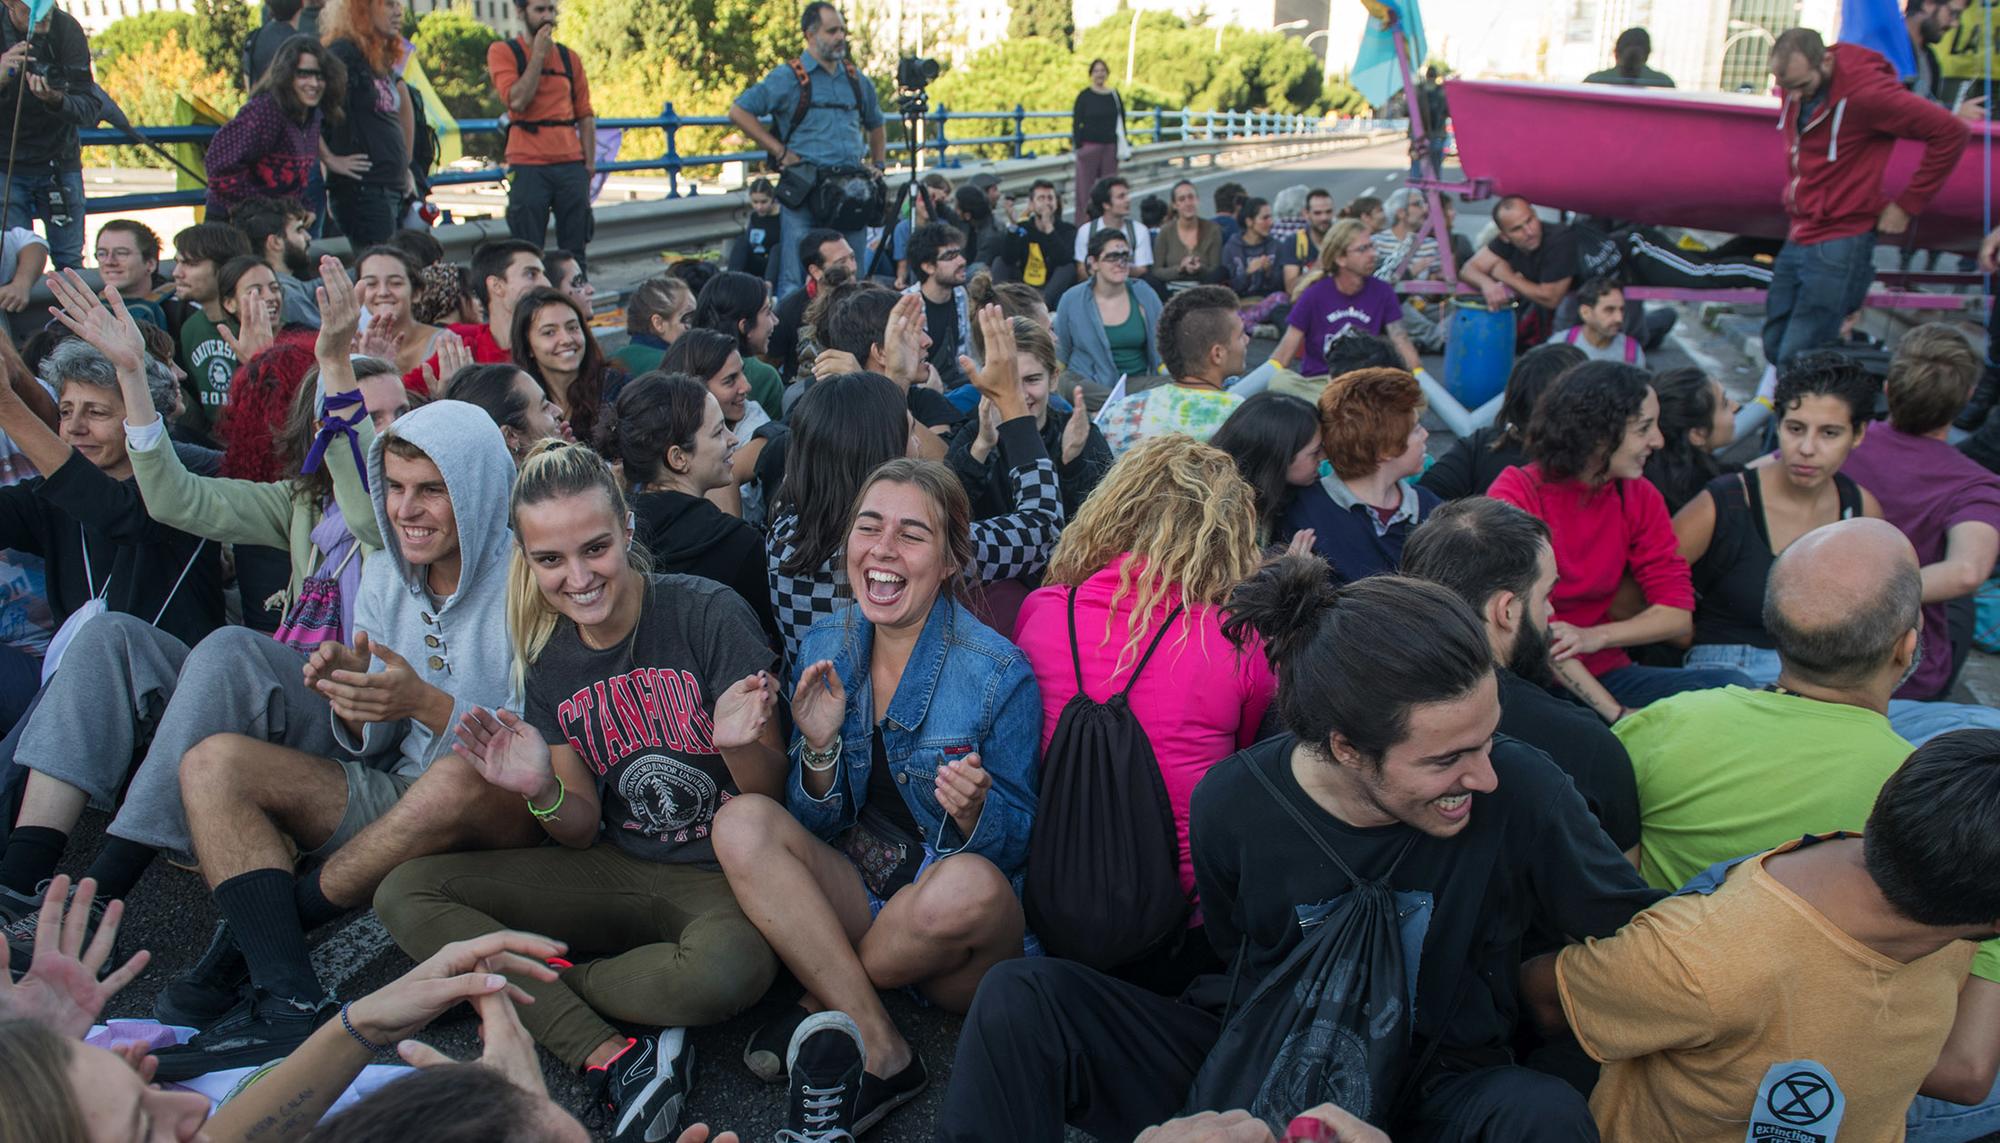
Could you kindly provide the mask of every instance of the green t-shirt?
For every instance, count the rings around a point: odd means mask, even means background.
[[[1641,813],[1640,872],[1648,884],[1671,891],[1714,864],[1768,850],[1804,835],[1841,831],[1861,833],[1883,783],[1914,751],[1881,714],[1858,707],[1767,691],[1729,687],[1683,693],[1655,703],[1619,721],[1612,729],[1632,757]],[[2000,982],[2000,942],[1985,942],[1972,963],[1971,974]]]
[[[190,310],[179,332],[180,363],[200,404],[202,423],[211,425],[228,399],[231,380],[238,364],[235,355],[221,335],[217,325],[199,307]]]
[[[1114,366],[1122,373],[1132,377],[1141,377],[1148,373],[1147,332],[1144,315],[1136,298],[1131,298],[1127,319],[1117,325],[1105,327]]]
[[[611,355],[610,361],[624,368],[629,375],[636,377],[644,373],[659,369],[667,350],[636,343],[629,343]]]
[[[784,383],[777,369],[764,361],[746,354],[743,359],[744,374],[750,385],[750,398],[759,404],[772,421],[783,420],[783,407]]]

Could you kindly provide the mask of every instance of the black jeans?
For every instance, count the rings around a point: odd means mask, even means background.
[[[336,177],[328,180],[326,189],[330,208],[342,232],[349,238],[352,248],[357,252],[369,246],[386,242],[397,228],[401,194],[401,187]]]
[[[583,259],[592,228],[589,180],[580,161],[559,164],[511,166],[506,222],[511,236],[546,248],[550,212],[554,212],[559,247]]]
[[[939,1143],[1061,1139],[1066,1123],[1105,1141],[1129,1140],[1145,1128],[1182,1115],[1194,1076],[1220,1036],[1219,1019],[1198,1007],[1159,996],[1069,961],[1041,958],[1003,962],[985,976],[963,1027],[947,1092],[936,1123]],[[1440,1068],[1429,1077],[1393,1137],[1413,1143],[1596,1143],[1599,1136],[1583,1096],[1558,1077],[1510,1065],[1455,1073]]]

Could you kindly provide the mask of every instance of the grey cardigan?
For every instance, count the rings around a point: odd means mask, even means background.
[[[1054,321],[1059,348],[1066,357],[1064,366],[1107,388],[1115,386],[1121,373],[1114,363],[1105,326],[1092,296],[1092,280],[1086,279],[1065,292],[1059,301]],[[1146,330],[1147,374],[1159,372],[1161,364],[1157,343],[1157,330],[1163,306],[1154,290],[1143,281],[1128,281],[1127,286],[1142,315]]]

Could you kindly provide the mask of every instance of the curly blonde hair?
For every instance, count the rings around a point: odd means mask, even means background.
[[[1256,496],[1227,453],[1179,433],[1145,440],[1119,459],[1065,530],[1055,550],[1044,582],[1075,587],[1128,552],[1112,602],[1112,610],[1130,596],[1124,641],[1113,674],[1136,662],[1152,611],[1165,603],[1170,587],[1178,590],[1185,605],[1223,606],[1232,590],[1255,570],[1259,561]],[[1185,644],[1189,616],[1183,611],[1178,638]],[[1103,642],[1112,637],[1109,615]]]

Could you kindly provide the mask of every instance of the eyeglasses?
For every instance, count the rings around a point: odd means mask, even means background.
[[[1128,263],[1131,259],[1130,251],[1107,251],[1098,255],[1098,260],[1102,262],[1121,264]]]
[[[954,248],[949,248],[939,252],[937,256],[937,261],[942,262],[957,260],[964,258],[964,253],[962,249]]]
[[[307,79],[324,80],[324,71],[317,69],[306,69],[302,68],[295,71],[295,77],[301,79]]]

